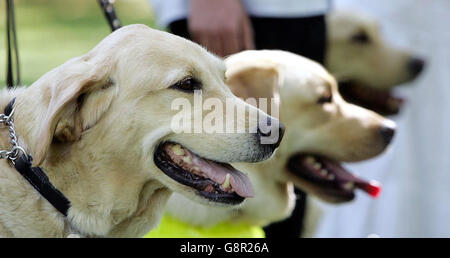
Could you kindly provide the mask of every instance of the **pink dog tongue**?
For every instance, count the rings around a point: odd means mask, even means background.
[[[225,181],[228,173],[230,174],[229,179],[230,184],[236,193],[242,197],[253,197],[254,193],[252,185],[249,179],[246,175],[232,167],[231,165],[223,164],[218,163],[200,158],[195,155],[192,155],[192,160],[193,164],[199,167],[204,175],[214,181],[222,185]]]
[[[348,182],[353,182],[357,188],[358,188],[364,191],[371,196],[371,197],[376,198],[378,197],[381,191],[381,184],[374,180],[367,181],[360,178],[352,174],[345,171],[345,174],[341,174],[339,171],[337,177],[339,179],[343,179]]]
[[[374,180],[367,181],[360,178],[345,170],[342,166],[337,163],[330,160],[324,159],[324,161],[328,167],[332,167],[333,174],[336,176],[336,180],[340,182],[341,186],[349,182],[353,182],[356,187],[364,191],[374,198],[378,197],[381,191],[381,187],[380,183]]]

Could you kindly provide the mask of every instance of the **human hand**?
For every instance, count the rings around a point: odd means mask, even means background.
[[[192,40],[202,45],[219,56],[226,56],[240,51],[254,48],[253,32],[249,18],[240,0],[191,0],[190,13],[188,20],[188,27]]]

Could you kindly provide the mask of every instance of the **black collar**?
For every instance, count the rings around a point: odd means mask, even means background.
[[[57,189],[53,185],[43,170],[39,167],[32,167],[32,156],[23,154],[15,160],[14,167],[36,190],[60,212],[65,216],[67,216],[68,210],[70,207],[70,201]],[[6,107],[5,106],[4,114],[8,116],[12,111],[13,105],[16,99],[12,99]]]

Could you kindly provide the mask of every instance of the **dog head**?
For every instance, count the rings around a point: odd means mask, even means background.
[[[425,61],[405,50],[396,48],[383,39],[377,21],[368,16],[359,13],[347,11],[334,11],[327,16],[327,51],[325,63],[328,70],[342,83],[342,93],[345,98],[352,102],[384,114],[397,113],[403,100],[394,97],[389,94],[389,90],[395,86],[408,82],[414,79],[421,73],[425,66]]]
[[[355,186],[375,195],[378,190],[377,186],[351,175],[340,166],[337,161],[353,162],[368,159],[377,155],[384,151],[390,142],[394,134],[394,123],[370,111],[346,102],[340,96],[335,79],[317,63],[297,55],[281,51],[246,51],[229,57],[226,61],[228,82],[234,93],[245,98],[249,96],[262,96],[279,98],[280,107],[279,118],[285,124],[287,129],[284,140],[272,162],[281,162],[286,173],[269,173],[272,178],[278,176],[281,181],[291,181],[300,188],[331,202],[347,201],[353,199]]]
[[[25,113],[36,114],[27,121],[16,121],[34,159],[33,165],[55,166],[59,163],[76,162],[87,170],[99,174],[105,172],[116,181],[111,187],[118,188],[134,183],[138,189],[146,180],[155,179],[171,190],[179,192],[191,198],[213,204],[239,204],[244,198],[252,196],[252,188],[246,176],[226,163],[235,162],[257,162],[270,157],[282,138],[282,128],[278,140],[271,144],[261,144],[262,134],[255,116],[246,115],[236,118],[247,127],[255,126],[253,133],[209,133],[203,128],[198,131],[174,133],[173,122],[177,115],[186,118],[186,124],[193,125],[196,112],[200,111],[200,120],[206,117],[195,105],[182,109],[173,106],[178,98],[191,105],[199,94],[204,99],[214,99],[223,104],[228,100],[238,108],[256,111],[262,121],[276,121],[235,97],[224,82],[225,66],[223,62],[196,44],[171,34],[151,29],[143,25],[131,25],[115,31],[87,54],[69,61],[45,75],[26,91],[35,98],[18,97],[17,104],[18,116],[26,117]],[[77,157],[85,160],[70,161]],[[226,121],[223,126],[228,126],[230,122]]]

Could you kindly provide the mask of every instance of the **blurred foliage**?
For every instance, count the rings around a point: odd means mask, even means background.
[[[45,73],[69,59],[86,53],[110,33],[108,24],[96,0],[14,0],[15,8],[18,44],[21,66],[22,84],[29,85]],[[151,27],[155,26],[154,20],[148,0],[115,0],[116,12],[123,25],[138,23],[146,24]],[[0,1],[0,8],[0,84],[2,88],[5,83],[6,69],[6,41],[5,24],[6,20],[5,1]]]

